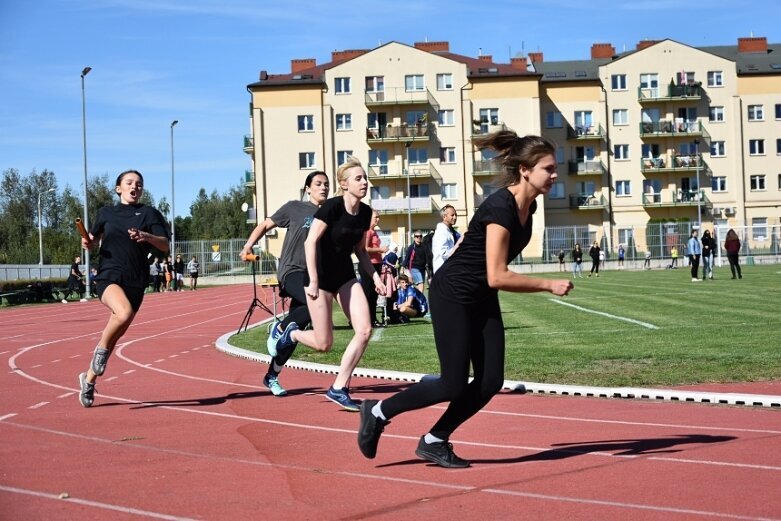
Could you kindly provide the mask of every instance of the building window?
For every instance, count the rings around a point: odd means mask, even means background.
[[[781,139],[777,138],[776,141],[776,151],[777,155],[781,155]]]
[[[557,111],[550,111],[546,113],[546,128],[562,128],[562,114]]]
[[[451,109],[439,110],[439,126],[454,126],[454,110]]]
[[[411,147],[407,149],[408,153],[407,155],[409,165],[415,165],[426,164],[428,161],[427,149]]]
[[[631,196],[631,181],[627,180],[616,181],[616,197],[622,196],[626,197],[627,196]]]
[[[365,88],[366,92],[384,92],[384,76],[367,76],[365,79]]]
[[[781,173],[779,173],[778,176],[778,188],[781,192]]]
[[[751,191],[762,191],[766,190],[765,175],[750,175],[750,187]]]
[[[407,92],[414,91],[425,91],[424,75],[420,74],[421,75],[405,75],[405,89]]]
[[[725,141],[711,141],[710,153],[712,157],[726,157],[725,148]]]
[[[351,83],[349,77],[336,77],[335,80],[335,94],[347,94],[351,92]]]
[[[647,91],[647,93],[651,98],[659,97],[658,80],[658,74],[654,73],[646,73],[640,75],[640,89]]]
[[[586,134],[590,134],[592,127],[593,123],[592,118],[592,111],[574,111],[574,121],[576,130],[580,133]]]
[[[303,152],[299,154],[299,169],[315,169],[315,152]]]
[[[556,158],[557,164],[563,164],[565,161],[565,151],[563,147],[557,147],[556,152]]]
[[[458,199],[458,185],[455,183],[445,183],[442,185],[441,196],[443,200],[453,200]]]
[[[764,139],[753,139],[749,141],[749,151],[750,155],[765,155],[764,143]]]
[[[388,154],[387,150],[369,150],[369,164],[370,168],[376,170],[379,175],[388,175]]]
[[[781,104],[775,104],[775,119],[777,120],[781,119]]]
[[[708,71],[707,76],[707,87],[723,87],[723,75],[722,71]]]
[[[712,192],[716,193],[719,192],[727,192],[727,178],[724,176],[712,176],[711,186]]]
[[[353,154],[353,150],[344,150],[342,151],[337,151],[337,165],[341,165],[347,162]]]
[[[416,198],[420,198],[429,197],[429,184],[412,184],[410,187],[410,197]]]
[[[298,115],[298,132],[310,132],[314,131],[314,115]]]
[[[618,144],[614,146],[614,160],[629,160],[629,144]]]
[[[763,105],[748,105],[748,121],[760,121],[764,120]]]
[[[455,147],[440,147],[440,163],[456,163],[456,151]]]
[[[552,184],[552,185],[548,195],[549,199],[565,199],[565,184],[562,182],[556,182]]]
[[[341,131],[352,130],[351,114],[336,114],[336,130]]]
[[[752,239],[756,241],[763,241],[768,237],[767,228],[767,217],[761,217],[759,218],[752,218]]]
[[[448,73],[437,74],[436,81],[437,79],[437,90],[453,90],[453,83],[452,74]]]
[[[611,90],[616,91],[622,91],[627,90],[627,82],[625,74],[615,74],[611,76]]]
[[[390,199],[390,186],[372,186],[370,192],[370,200],[375,200]]]
[[[613,125],[628,125],[628,109],[613,109]]]
[[[725,121],[724,108],[723,106],[710,106],[709,109],[709,122],[721,122]]]

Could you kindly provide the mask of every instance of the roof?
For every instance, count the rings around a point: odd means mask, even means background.
[[[599,80],[599,67],[612,61],[611,59],[593,59],[591,60],[579,60],[565,61],[541,62],[533,63],[534,69],[542,75],[541,82],[558,82]]]

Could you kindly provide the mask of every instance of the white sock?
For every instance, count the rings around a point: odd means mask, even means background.
[[[371,411],[374,416],[383,420],[387,420],[387,419],[382,412],[381,407],[382,401],[379,401],[378,403],[373,406]]]
[[[429,433],[428,433],[424,436],[424,440],[426,444],[441,443],[445,441],[445,440],[436,437]]]

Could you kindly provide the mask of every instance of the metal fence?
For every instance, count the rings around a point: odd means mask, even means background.
[[[195,256],[200,265],[200,276],[231,276],[252,275],[252,263],[243,262],[239,255],[246,243],[246,239],[229,239],[227,240],[216,240],[178,241],[175,246],[176,254],[181,254],[186,265]],[[277,270],[277,258],[264,251],[255,251],[261,258],[255,265],[257,275],[275,275]]]

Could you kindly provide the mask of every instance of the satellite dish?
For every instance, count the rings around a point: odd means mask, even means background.
[[[241,206],[241,210],[244,212],[246,212],[247,211],[249,207],[248,203],[244,202]]]

